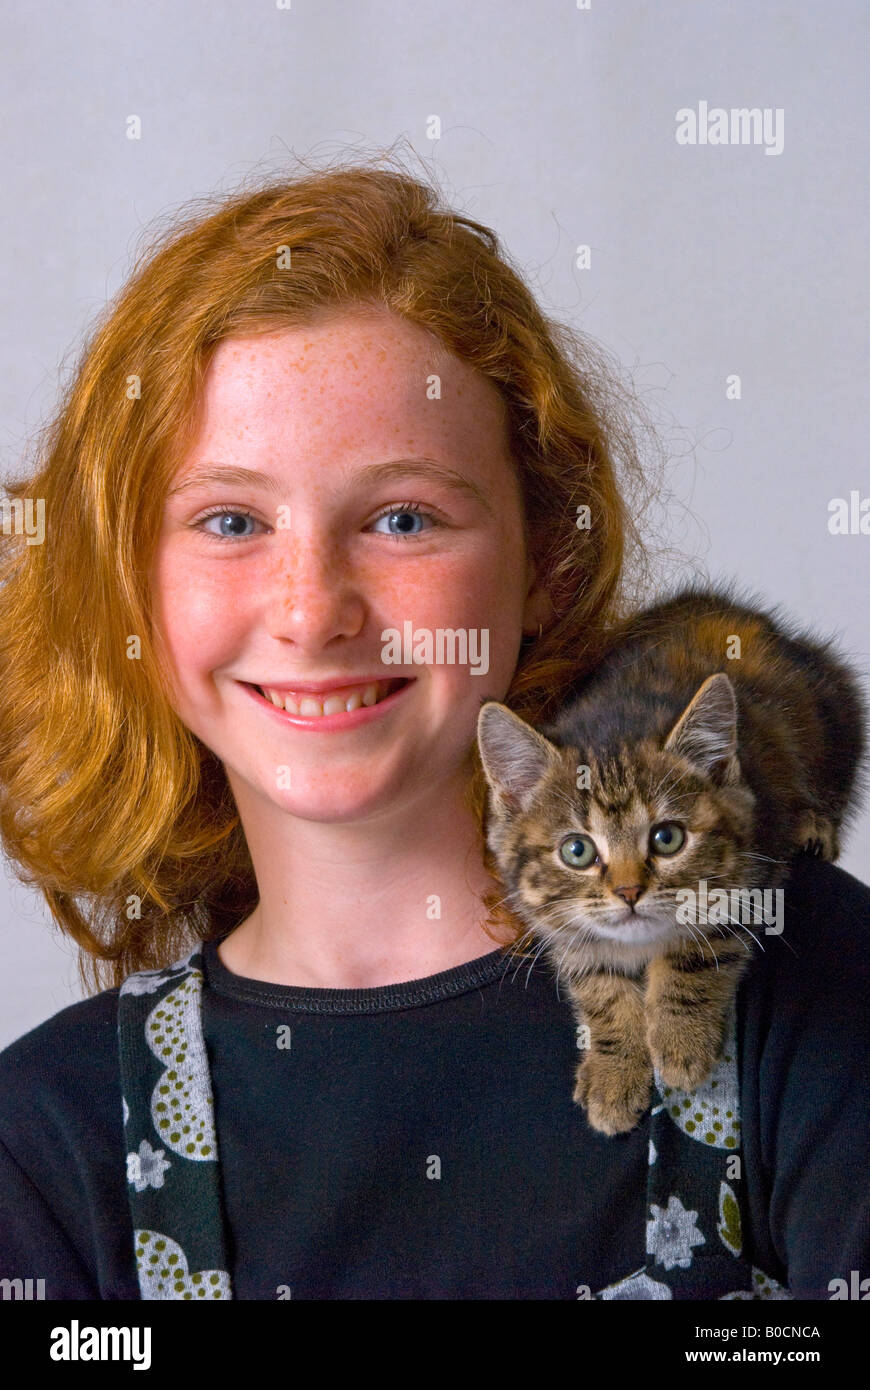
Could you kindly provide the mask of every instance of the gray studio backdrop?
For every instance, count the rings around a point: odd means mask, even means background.
[[[588,331],[614,354],[660,423],[673,493],[671,543],[715,576],[731,575],[840,642],[865,673],[870,669],[870,626],[866,598],[870,535],[831,533],[831,500],[870,496],[867,465],[867,135],[870,106],[866,69],[870,16],[865,0],[658,0],[590,0],[443,0],[431,7],[392,0],[198,0],[78,0],[72,7],[8,0],[2,12],[3,245],[0,260],[4,333],[0,396],[3,467],[14,466],[54,403],[59,378],[92,318],[123,281],[139,230],[193,196],[227,189],[256,170],[292,169],[294,152],[317,161],[345,150],[374,154],[400,138],[463,211],[495,228],[550,312]],[[38,897],[20,886],[7,868],[0,878],[0,1047],[79,997],[71,948],[55,935]],[[840,864],[862,880],[870,879],[870,815],[863,813]],[[128,139],[131,115],[141,118],[141,139]]]

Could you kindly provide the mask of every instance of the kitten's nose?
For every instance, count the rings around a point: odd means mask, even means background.
[[[628,905],[634,905],[644,890],[643,885],[636,884],[634,885],[617,887],[613,890],[615,894],[624,900]]]

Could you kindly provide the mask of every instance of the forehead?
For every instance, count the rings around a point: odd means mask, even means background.
[[[612,798],[592,799],[589,806],[588,818],[590,830],[594,833],[603,834],[609,831],[612,834],[622,828],[629,829],[639,825],[645,826],[654,812],[648,801],[632,791]]]
[[[655,740],[640,738],[632,745],[621,746],[609,755],[593,759],[591,766],[591,788],[587,794],[589,827],[598,830],[647,824],[650,820],[690,809],[699,790],[697,778],[687,771],[683,763],[658,747]]]
[[[221,341],[214,350],[205,379],[195,447],[197,458],[217,441],[233,443],[250,451],[267,451],[277,446],[310,456],[349,456],[363,444],[395,454],[404,451],[433,452],[477,461],[484,471],[505,460],[507,447],[505,405],[495,385],[450,352],[433,334],[386,310],[325,314],[311,325]]]

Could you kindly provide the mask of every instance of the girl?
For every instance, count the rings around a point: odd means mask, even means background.
[[[47,1299],[644,1298],[830,1297],[831,1280],[868,1270],[863,996],[870,891],[839,869],[801,858],[789,883],[786,941],[775,939],[741,986],[728,1112],[737,1150],[687,1139],[659,1104],[632,1133],[610,1140],[590,1128],[570,1092],[577,1052],[570,1009],[543,961],[517,969],[515,938],[482,838],[483,787],[474,729],[482,700],[502,700],[531,722],[549,717],[578,677],[594,666],[644,564],[631,516],[644,479],[600,356],[543,316],[488,228],[442,208],[433,190],[400,171],[351,166],[243,191],[173,229],[145,257],[90,341],[34,477],[9,485],[12,500],[45,499],[46,543],[4,535],[0,595],[0,831],[6,852],[78,946],[90,998],[59,1013],[0,1054],[1,1276],[44,1279]]]

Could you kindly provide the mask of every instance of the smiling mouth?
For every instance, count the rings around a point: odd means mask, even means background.
[[[317,694],[309,692],[279,692],[255,685],[250,686],[277,708],[297,717],[315,718],[352,712],[362,707],[370,707],[380,703],[397,690],[410,683],[409,678],[397,678],[358,685],[350,685],[344,688]]]

